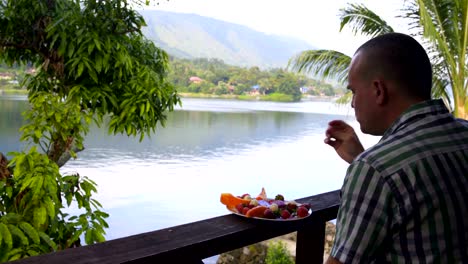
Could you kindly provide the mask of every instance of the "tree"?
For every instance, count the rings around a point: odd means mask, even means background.
[[[434,72],[433,87],[432,92],[434,98],[443,98],[449,106],[453,100],[453,111],[456,117],[468,118],[468,66],[467,62],[468,40],[468,2],[464,0],[437,1],[433,0],[413,0],[407,2],[404,16],[410,20],[409,24],[414,31],[413,35],[420,36],[424,39],[424,44],[430,56]],[[345,84],[348,70],[351,60],[349,56],[333,50],[310,50],[305,51],[290,59],[289,66],[299,72],[309,72],[329,78],[333,78]],[[371,37],[394,31],[384,20],[363,5],[351,4],[347,7],[340,10],[341,30],[346,26],[350,26],[355,34],[360,33]],[[342,101],[346,102],[350,98],[348,94]]]
[[[93,119],[98,125],[106,124],[111,134],[124,133],[130,136],[140,136],[140,140],[154,132],[158,123],[164,125],[167,110],[171,111],[180,100],[173,86],[167,82],[168,54],[143,37],[141,28],[145,23],[142,17],[130,7],[134,4],[143,4],[143,0],[2,0],[0,4],[0,61],[9,64],[31,64],[37,68],[37,73],[26,77],[22,84],[27,88],[31,109],[25,113],[26,125],[21,128],[22,134],[21,140],[29,143],[23,152],[9,154],[13,157],[8,163],[5,156],[0,155],[0,262],[81,245],[81,235],[87,244],[104,241],[107,214],[101,211],[102,206],[91,195],[97,191],[95,183],[79,174],[61,175],[58,167],[65,163],[69,156],[76,157],[76,152],[83,148],[83,140]],[[76,216],[70,216],[63,212],[63,208],[75,202],[82,213]]]

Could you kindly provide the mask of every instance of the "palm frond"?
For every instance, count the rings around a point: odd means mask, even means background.
[[[435,75],[433,77],[432,96],[434,98],[439,98],[443,99],[446,103],[446,105],[450,106],[451,104],[451,98],[448,93],[447,88],[449,87],[449,83],[448,80],[444,79],[440,79],[439,76]]]
[[[446,98],[453,97],[455,116],[465,116],[464,110],[461,110],[468,101],[466,95],[468,91],[466,80],[468,77],[468,57],[467,53],[468,47],[468,21],[467,0],[416,0],[417,4],[412,6],[409,13],[415,14],[411,18],[420,24],[413,23],[430,46],[430,51],[437,55],[431,57],[433,63],[433,65],[443,65],[444,69],[434,72],[440,79],[445,81],[441,83],[446,85],[444,91],[450,90],[450,94],[445,93]]]
[[[310,73],[324,78],[333,79],[343,84],[346,82],[348,70],[352,59],[348,56],[340,52],[331,50],[307,50],[309,51],[304,51],[293,57],[289,60],[287,68],[300,73]]]
[[[384,20],[368,8],[361,4],[349,4],[349,6],[340,10],[340,14],[339,16],[341,21],[340,26],[340,32],[346,25],[350,26],[354,34],[360,33],[360,34],[369,36],[373,37],[387,33],[394,32],[393,28],[387,24]]]
[[[342,96],[335,101],[336,104],[342,105],[347,104],[351,102],[352,98],[353,95],[351,91],[346,92],[343,96]]]

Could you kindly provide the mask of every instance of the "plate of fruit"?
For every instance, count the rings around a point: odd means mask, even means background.
[[[253,196],[247,193],[237,196],[230,193],[222,193],[220,199],[221,203],[225,205],[229,211],[237,215],[248,218],[252,218],[264,220],[281,221],[299,220],[304,218],[310,216],[311,212],[310,205],[305,203],[301,204],[293,200],[285,200],[284,196],[280,194],[277,195],[273,198],[268,198],[263,187],[259,195]]]

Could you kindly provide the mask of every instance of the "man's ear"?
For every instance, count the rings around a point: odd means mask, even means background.
[[[373,86],[376,103],[379,105],[383,105],[387,103],[389,98],[388,97],[388,88],[385,83],[385,82],[380,79],[375,79],[372,84]]]

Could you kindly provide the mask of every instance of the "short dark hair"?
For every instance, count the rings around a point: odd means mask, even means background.
[[[367,70],[381,73],[384,77],[395,81],[403,90],[409,96],[426,100],[431,98],[432,76],[432,67],[428,56],[424,49],[413,37],[400,33],[388,33],[376,37],[368,41],[359,47],[356,53],[361,51],[367,59],[365,63]]]

